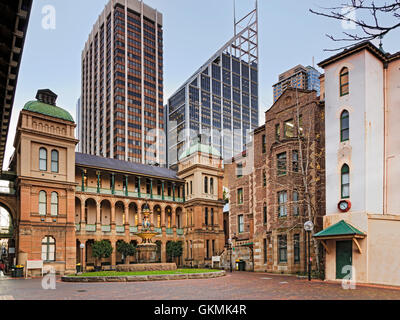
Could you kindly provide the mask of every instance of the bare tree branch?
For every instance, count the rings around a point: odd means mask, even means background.
[[[309,9],[310,12],[318,16],[320,16],[353,24],[355,28],[360,28],[361,34],[357,33],[350,33],[346,31],[342,32],[346,37],[338,37],[331,35],[327,35],[327,37],[336,42],[350,42],[350,44],[334,49],[325,49],[325,51],[336,51],[349,48],[356,42],[363,41],[371,41],[377,39],[381,39],[387,34],[400,27],[400,0],[392,0],[388,3],[376,5],[375,0],[349,0],[348,2],[336,7],[325,8],[321,7],[317,10]],[[382,25],[382,17],[388,18],[391,17],[395,19],[388,25]],[[360,17],[368,15],[370,21],[366,21]]]

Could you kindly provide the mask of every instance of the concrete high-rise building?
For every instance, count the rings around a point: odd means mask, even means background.
[[[218,150],[224,159],[231,159],[234,155],[243,151],[250,137],[249,132],[257,128],[259,115],[258,80],[258,18],[257,7],[241,19],[235,22],[235,35],[219,50],[172,95],[168,102],[168,165],[174,166],[183,152],[198,141],[197,136],[201,135],[203,144],[209,145]]]
[[[80,122],[79,126],[81,131],[81,149],[83,153],[141,163],[154,163],[165,164],[166,152],[164,151],[166,143],[160,137],[164,136],[158,131],[163,131],[165,124],[163,101],[163,41],[162,14],[137,0],[111,0],[106,6],[95,24],[82,53],[82,84]]]
[[[313,90],[317,91],[317,96],[321,95],[320,94],[320,79],[321,73],[317,71],[314,67],[310,66],[305,67],[301,65],[298,65],[283,73],[279,76],[279,80],[273,87],[274,104],[288,87],[297,88],[307,90]]]

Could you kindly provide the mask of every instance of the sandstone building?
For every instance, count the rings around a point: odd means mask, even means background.
[[[36,101],[28,102],[20,113],[14,145],[15,151],[10,164],[10,171],[14,172],[15,193],[10,193],[7,200],[2,196],[0,203],[9,209],[15,231],[13,236],[17,255],[17,263],[25,265],[27,260],[43,260],[46,267],[53,267],[60,273],[70,273],[75,271],[76,263],[82,263],[84,268],[90,268],[95,262],[91,254],[92,244],[98,240],[108,240],[114,249],[110,258],[101,260],[103,265],[115,266],[123,259],[116,249],[117,241],[138,243],[141,239],[135,234],[142,229],[142,211],[146,204],[150,207],[152,228],[158,235],[153,239],[159,245],[158,258],[162,263],[167,261],[166,245],[170,241],[182,241],[183,254],[178,264],[192,266],[205,266],[211,264],[211,256],[222,253],[225,243],[223,228],[222,175],[220,154],[216,151],[200,144],[193,147],[181,156],[178,173],[169,169],[78,153],[74,150],[78,141],[74,136],[75,122],[67,111],[56,106],[56,95],[49,90],[39,90]],[[135,257],[131,257],[130,262],[135,263]]]
[[[302,272],[306,271],[305,240],[304,223],[311,219],[318,229],[322,227],[322,217],[324,213],[325,194],[324,188],[324,106],[320,102],[315,91],[288,88],[267,112],[265,124],[254,131],[253,142],[245,153],[233,159],[232,163],[225,166],[225,184],[230,186],[230,237],[233,241],[235,259],[244,259],[247,263],[247,270],[290,273]],[[316,260],[313,256],[314,266]]]

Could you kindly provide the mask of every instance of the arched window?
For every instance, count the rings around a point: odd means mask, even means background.
[[[345,199],[350,197],[350,170],[348,165],[346,164],[342,166],[341,173],[341,195],[342,199]]]
[[[205,177],[204,180],[204,193],[206,193],[207,195],[208,191],[208,177]]]
[[[42,171],[47,171],[47,150],[44,148],[40,148],[39,153],[39,170]]]
[[[59,152],[56,150],[52,150],[51,155],[51,171],[55,173],[58,173],[59,171]]]
[[[340,96],[343,96],[349,94],[349,71],[347,67],[345,67],[341,70],[340,75]]]
[[[212,178],[210,178],[210,192],[213,196],[214,192],[214,179]]]
[[[340,125],[341,135],[341,142],[348,141],[349,139],[349,134],[350,130],[349,123],[349,112],[346,110],[344,110],[341,115]]]
[[[205,208],[205,224],[207,227],[208,223],[208,208]]]
[[[42,239],[42,260],[46,262],[54,262],[55,260],[55,255],[56,249],[55,247],[56,245],[54,237],[48,236]]]
[[[39,215],[44,215],[44,217],[47,213],[47,195],[45,191],[40,191],[39,194]]]
[[[58,206],[58,193],[56,192],[52,192],[51,197],[51,215],[53,216],[57,216],[58,214],[59,207]]]

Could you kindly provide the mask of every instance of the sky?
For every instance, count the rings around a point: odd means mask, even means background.
[[[25,103],[34,99],[38,89],[48,88],[58,94],[57,105],[67,109],[76,120],[76,105],[81,89],[81,53],[92,27],[108,0],[34,0],[21,64],[5,156],[4,169],[8,167],[8,161],[14,151],[13,144],[18,116]],[[279,74],[299,64],[306,66],[318,63],[334,53],[323,50],[341,46],[329,39],[326,34],[340,35],[343,30],[341,22],[317,16],[309,12],[310,8],[315,9],[345,2],[341,0],[259,0],[259,58],[260,125],[264,120],[264,112],[272,106],[272,85],[277,82]],[[160,11],[163,15],[164,45],[164,103],[186,80],[233,36],[234,26],[233,0],[144,0],[146,4]],[[398,41],[400,32],[396,31],[384,39],[384,49],[391,53],[399,51]],[[254,8],[255,0],[236,0],[236,11],[238,18]],[[49,4],[55,9],[55,29],[43,28],[43,20],[48,12],[44,11]]]

